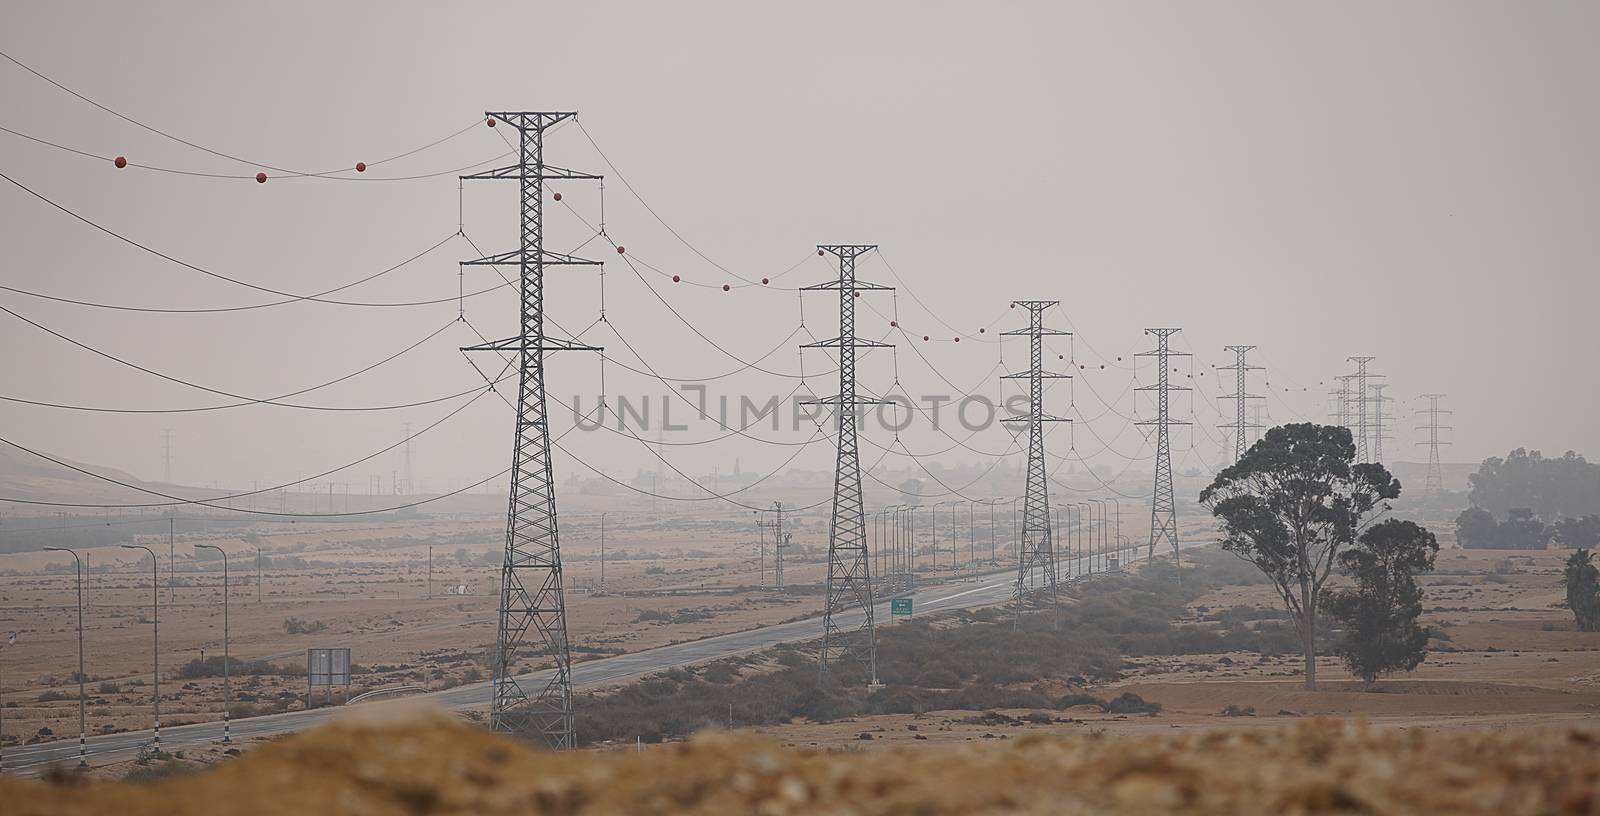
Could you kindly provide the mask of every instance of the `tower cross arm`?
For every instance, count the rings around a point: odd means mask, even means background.
[[[544,265],[603,265],[603,261],[581,258],[563,253],[545,250],[537,254],[538,261]],[[465,266],[508,265],[520,264],[523,260],[521,250],[513,250],[458,263]]]

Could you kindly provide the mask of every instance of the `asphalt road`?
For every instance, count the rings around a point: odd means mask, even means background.
[[[762,650],[780,643],[820,639],[822,632],[821,616],[574,664],[572,671],[575,688],[593,687],[700,662]],[[1008,600],[1014,591],[1015,574],[1006,570],[924,587],[911,594],[917,614],[991,605]],[[228,731],[234,740],[277,735],[308,728],[340,713],[337,706],[233,720]],[[34,775],[55,764],[76,764],[79,743],[74,739],[7,748],[4,753],[4,773]],[[88,737],[84,755],[90,764],[103,764],[134,759],[153,736],[149,730]],[[221,721],[163,728],[162,749],[169,752],[219,743],[224,735]],[[488,681],[415,696],[447,708],[458,709],[485,706],[491,701]],[[1061,561],[1061,566],[1074,581],[1092,577],[1084,574],[1085,558]],[[525,687],[536,688],[549,677],[548,670],[518,677]],[[841,616],[840,627],[849,630],[860,623],[861,612]],[[881,625],[889,620],[888,598],[875,607],[875,616]],[[1131,548],[1118,553],[1125,558],[1140,548]]]

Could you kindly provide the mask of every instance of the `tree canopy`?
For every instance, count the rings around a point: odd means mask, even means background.
[[[1270,579],[1302,637],[1307,688],[1314,688],[1316,614],[1324,589],[1342,551],[1352,544],[1371,514],[1400,493],[1400,484],[1381,463],[1355,463],[1356,450],[1350,429],[1306,423],[1273,427],[1233,465],[1221,471],[1199,497],[1223,523],[1222,548],[1255,565]]]
[[[1433,534],[1413,522],[1390,519],[1369,528],[1358,538],[1356,545],[1339,554],[1340,569],[1355,580],[1353,588],[1329,593],[1325,607],[1343,629],[1334,647],[1349,668],[1370,687],[1379,674],[1415,669],[1425,658],[1428,633],[1418,622],[1422,609],[1422,592],[1414,576],[1432,569],[1439,546]]]
[[[1600,513],[1600,465],[1589,463],[1583,456],[1571,451],[1558,458],[1547,459],[1540,452],[1517,448],[1503,458],[1491,458],[1484,461],[1477,472],[1469,477],[1472,486],[1469,498],[1472,505],[1486,510],[1498,517],[1504,517],[1515,508],[1529,508],[1541,521],[1554,522],[1565,517],[1579,518],[1586,515]]]
[[[1592,552],[1586,549],[1579,549],[1572,553],[1566,561],[1564,573],[1568,606],[1573,613],[1578,631],[1589,632],[1600,630],[1600,570],[1595,565]]]

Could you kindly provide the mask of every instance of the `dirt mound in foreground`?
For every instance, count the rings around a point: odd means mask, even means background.
[[[1161,813],[1434,812],[1507,814],[1600,813],[1600,744],[1589,732],[1381,731],[1336,720],[1309,720],[1288,727],[1133,738],[1039,737],[863,753],[798,751],[747,735],[707,735],[685,744],[609,753],[545,754],[434,711],[375,706],[329,725],[267,745],[209,772],[148,784],[105,782],[66,784],[0,778],[0,799],[6,816],[42,814],[301,814],[858,813]]]

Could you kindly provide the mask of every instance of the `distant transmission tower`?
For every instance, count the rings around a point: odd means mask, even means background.
[[[167,484],[174,484],[173,479],[172,463],[173,441],[173,429],[169,428],[163,428],[164,466],[164,482]]]
[[[858,449],[858,406],[882,404],[877,400],[858,400],[856,389],[856,349],[860,347],[890,347],[883,343],[855,337],[855,301],[861,291],[892,291],[893,288],[856,281],[856,258],[878,248],[874,245],[818,245],[818,252],[835,255],[839,264],[838,279],[802,288],[806,290],[837,291],[839,299],[839,335],[833,339],[807,344],[801,348],[837,348],[839,364],[839,390],[836,395],[806,403],[833,405],[837,423],[837,457],[830,530],[823,640],[818,667],[825,674],[831,661],[848,657],[859,661],[867,672],[870,685],[877,685],[874,613]],[[851,608],[860,608],[861,624],[847,633],[840,620]]]
[[[540,736],[551,749],[570,749],[576,745],[571,679],[571,659],[566,616],[546,399],[545,353],[559,351],[601,351],[597,348],[545,335],[544,267],[561,264],[600,264],[543,249],[543,181],[550,179],[597,179],[601,177],[548,166],[543,162],[544,131],[577,115],[571,112],[507,112],[486,114],[490,120],[515,128],[520,145],[516,164],[461,177],[466,180],[487,179],[517,180],[520,191],[520,243],[518,249],[464,263],[471,265],[514,265],[519,268],[520,324],[517,336],[463,349],[514,354],[520,370],[505,555],[502,569],[490,723],[495,730]],[[530,694],[514,675],[520,658],[546,659],[555,664],[548,680]],[[527,643],[530,628],[535,636]]]
[[[772,529],[774,537],[774,573],[775,587],[780,589],[784,587],[783,570],[783,550],[787,548],[788,536],[784,529],[783,515],[784,511],[782,502],[774,502],[772,510],[775,519],[770,522],[763,519],[758,519],[758,527],[764,529]]]
[[[1439,446],[1452,444],[1439,440],[1439,432],[1445,430],[1453,430],[1453,426],[1444,426],[1439,424],[1440,415],[1450,415],[1452,411],[1439,408],[1439,402],[1446,394],[1426,394],[1420,395],[1429,401],[1429,406],[1414,413],[1427,415],[1426,425],[1417,426],[1417,430],[1428,430],[1428,440],[1416,443],[1429,446],[1429,455],[1425,483],[1425,497],[1433,497],[1442,492],[1442,472],[1439,456]]]
[[[1357,364],[1357,371],[1354,376],[1353,400],[1357,405],[1357,426],[1356,430],[1357,450],[1357,462],[1368,463],[1373,461],[1369,444],[1370,418],[1368,406],[1371,401],[1369,394],[1369,379],[1382,376],[1370,374],[1367,365],[1376,358],[1372,356],[1352,356],[1347,359]]]
[[[1386,435],[1384,426],[1385,416],[1385,403],[1391,399],[1383,396],[1383,392],[1389,385],[1384,383],[1375,383],[1370,386],[1373,395],[1374,413],[1372,445],[1373,461],[1380,463],[1384,461],[1383,444]]]
[[[1028,336],[1030,344],[1029,370],[1022,373],[1004,375],[1003,379],[1027,379],[1029,389],[1029,411],[1026,417],[1006,418],[1004,422],[1026,423],[1028,438],[1028,456],[1023,519],[1015,596],[1016,609],[1013,626],[1020,622],[1026,593],[1032,583],[1035,570],[1042,570],[1044,582],[1049,590],[1055,625],[1059,625],[1058,583],[1047,488],[1047,472],[1044,460],[1043,422],[1071,421],[1043,413],[1043,381],[1047,379],[1065,379],[1071,376],[1043,371],[1043,336],[1065,336],[1071,333],[1043,328],[1042,312],[1059,301],[1014,301],[1012,305],[1021,306],[1029,311],[1028,329],[1006,331],[1004,335]]]
[[[1219,370],[1235,370],[1236,387],[1235,393],[1219,397],[1224,400],[1234,400],[1236,404],[1235,421],[1230,425],[1218,426],[1232,429],[1235,442],[1234,461],[1241,460],[1249,446],[1247,430],[1261,427],[1259,422],[1246,422],[1246,405],[1248,400],[1264,400],[1263,396],[1251,395],[1246,392],[1246,381],[1248,372],[1252,370],[1260,370],[1264,367],[1246,364],[1246,354],[1256,346],[1232,345],[1224,349],[1233,352],[1236,359],[1234,365],[1219,367]]]
[[[1188,391],[1188,387],[1170,385],[1169,381],[1171,372],[1170,358],[1174,356],[1190,356],[1186,353],[1170,351],[1170,337],[1182,329],[1174,328],[1149,328],[1144,333],[1157,336],[1158,348],[1135,356],[1156,356],[1158,367],[1157,385],[1139,387],[1139,391],[1155,391],[1157,396],[1157,419],[1136,422],[1140,425],[1155,425],[1157,429],[1156,460],[1152,502],[1151,526],[1146,556],[1152,556],[1158,539],[1169,542],[1178,558],[1178,548],[1175,499],[1172,472],[1169,426],[1175,424],[1190,424],[1185,421],[1170,419],[1169,397],[1170,391]]]
[[[1334,378],[1338,383],[1338,387],[1329,391],[1329,395],[1332,402],[1332,410],[1329,415],[1339,427],[1350,428],[1350,385],[1353,375],[1340,375]]]
[[[404,492],[408,495],[413,495],[417,493],[415,486],[412,464],[411,431],[411,423],[403,423],[403,431],[405,439],[404,456],[405,483],[406,487]]]

